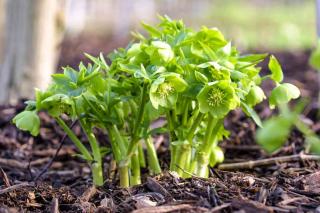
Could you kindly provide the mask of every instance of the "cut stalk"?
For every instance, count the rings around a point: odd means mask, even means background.
[[[138,150],[136,150],[134,154],[131,157],[131,169],[130,184],[131,186],[141,184],[141,181],[140,166],[138,152]]]
[[[147,156],[149,169],[152,175],[153,174],[157,174],[161,173],[161,169],[159,163],[156,151],[154,146],[153,141],[151,136],[149,136],[146,140],[145,138],[145,142],[147,149]]]
[[[175,163],[177,154],[177,147],[174,145],[170,144],[170,169],[169,167],[170,171],[175,171],[176,165]]]
[[[184,166],[184,170],[188,172],[189,172],[189,174],[185,172],[184,171],[183,177],[186,178],[190,177],[190,173],[193,171],[191,170],[190,169],[192,162],[192,149],[190,146],[190,149],[188,151],[186,160]]]
[[[140,166],[141,168],[145,168],[146,167],[146,163],[145,158],[144,151],[141,143],[139,143],[138,146],[138,153]]]
[[[209,159],[211,151],[212,144],[215,143],[215,137],[221,126],[222,120],[223,119],[219,120],[214,119],[211,115],[208,116],[208,120],[207,129],[205,135],[204,140],[200,147],[198,154],[196,158],[197,161],[196,166],[196,170],[195,172],[197,176],[202,177],[208,177],[208,171]]]
[[[95,162],[91,164],[92,175],[93,179],[93,183],[97,186],[102,186],[104,181],[103,180],[103,175],[102,162]]]
[[[118,165],[119,170],[120,182],[120,186],[124,188],[130,187],[129,186],[129,175],[128,175],[129,173],[128,166],[127,164],[123,164],[123,162],[120,162]]]
[[[118,167],[120,182],[120,186],[125,188],[129,187],[129,174],[128,163],[123,161],[124,157],[125,159],[126,151],[123,139],[120,133],[115,125],[111,125],[109,126],[108,127],[108,131],[111,137],[110,140],[113,152],[115,156]]]
[[[176,164],[178,168],[177,167],[176,172],[180,175],[178,176],[184,177],[185,175],[185,171],[189,168],[185,167],[186,162],[188,159],[189,154],[191,150],[191,149],[190,145],[186,144],[184,144],[180,146],[179,152],[179,156],[176,160]]]
[[[208,176],[208,172],[209,158],[208,154],[203,152],[200,152],[198,153],[197,162],[195,174],[200,177],[207,178]]]
[[[93,180],[94,184],[98,186],[102,186],[103,184],[103,178],[102,163],[102,159],[99,144],[95,136],[92,131],[91,127],[88,126],[84,121],[80,119],[80,123],[89,141],[91,148],[94,160],[94,161],[91,166],[92,170]]]

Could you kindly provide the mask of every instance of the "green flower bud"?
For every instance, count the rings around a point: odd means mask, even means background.
[[[246,103],[251,106],[255,106],[257,104],[261,102],[265,99],[266,99],[266,97],[262,89],[258,86],[254,85],[250,90],[246,97]]]

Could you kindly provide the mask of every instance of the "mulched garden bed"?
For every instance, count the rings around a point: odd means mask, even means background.
[[[119,189],[117,177],[113,168],[110,156],[106,156],[104,170],[108,179],[104,186],[98,188],[92,187],[90,170],[86,163],[75,156],[77,150],[68,139],[64,140],[61,150],[56,152],[59,147],[64,136],[63,132],[46,113],[41,113],[42,125],[40,136],[34,138],[26,133],[19,131],[10,122],[13,116],[24,108],[23,101],[14,106],[0,106],[0,212],[128,212],[132,211],[141,213],[154,212],[254,212],[320,212],[320,161],[318,156],[307,156],[303,154],[304,138],[297,130],[293,130],[289,139],[285,146],[271,156],[262,151],[254,141],[256,125],[239,111],[235,111],[230,115],[225,123],[226,128],[231,131],[231,137],[221,143],[221,147],[225,150],[226,156],[225,164],[243,162],[248,167],[229,170],[216,168],[212,169],[209,180],[196,177],[185,179],[178,178],[175,173],[165,172],[159,176],[148,178],[145,170],[144,184],[127,189]],[[300,88],[304,97],[309,97],[311,103],[306,107],[303,118],[311,127],[315,131],[320,135],[320,123],[316,116],[317,111],[316,98],[319,88],[316,72],[308,66],[309,51],[297,53],[274,53],[283,65],[286,81],[294,83]],[[167,168],[168,156],[166,140],[166,136],[159,136],[155,139],[163,169]],[[269,117],[273,113],[265,107],[266,103],[256,109],[262,118]],[[80,126],[75,125],[74,130],[86,142],[85,136],[81,136]],[[106,135],[99,133],[100,142],[107,144]],[[260,162],[260,166],[253,166],[247,163],[251,160],[255,164]],[[52,164],[49,169],[48,163]]]

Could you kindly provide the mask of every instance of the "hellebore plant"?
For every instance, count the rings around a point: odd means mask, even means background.
[[[102,55],[95,57],[87,55],[92,62],[86,68],[81,62],[78,71],[68,67],[64,69],[64,74],[53,74],[53,82],[46,91],[36,91],[36,100],[27,102],[26,110],[13,119],[18,128],[29,131],[34,135],[38,135],[40,122],[37,113],[41,110],[47,111],[65,131],[76,146],[85,160],[91,165],[94,183],[98,185],[103,185],[102,164],[102,149],[94,134],[96,127],[107,132],[114,159],[117,163],[121,186],[126,187],[140,183],[140,168],[147,166],[151,174],[157,174],[161,172],[155,148],[152,139],[155,133],[168,133],[170,137],[169,143],[171,155],[170,170],[177,172],[182,177],[188,177],[192,174],[202,177],[208,177],[208,167],[224,161],[223,152],[217,144],[223,137],[227,137],[228,133],[224,128],[224,120],[230,111],[240,108],[261,127],[261,122],[253,107],[267,98],[260,86],[263,80],[269,79],[275,82],[276,86],[273,90],[269,100],[272,107],[285,103],[299,96],[299,91],[294,85],[282,83],[283,77],[281,66],[275,57],[271,56],[269,62],[270,74],[263,77],[259,76],[260,68],[256,65],[266,58],[266,54],[241,55],[224,37],[218,29],[203,27],[198,33],[187,27],[180,21],[176,21],[166,17],[160,17],[161,21],[157,27],[142,24],[150,36],[146,37],[139,33],[133,33],[135,39],[125,49],[121,48],[108,55],[111,62],[109,67]],[[60,117],[67,114],[71,120],[78,120],[89,141],[90,150],[83,144]],[[165,118],[167,122],[162,126],[152,129],[150,124],[161,118]]]

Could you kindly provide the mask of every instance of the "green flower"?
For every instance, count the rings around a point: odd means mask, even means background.
[[[158,109],[159,105],[163,107],[169,108],[174,107],[177,101],[178,96],[178,92],[179,93],[183,92],[186,88],[187,87],[187,83],[180,77],[180,75],[173,73],[168,73],[170,74],[166,74],[162,75],[155,80],[152,84],[150,90],[150,100],[154,108]]]
[[[36,111],[24,111],[20,113],[13,118],[13,122],[17,127],[18,128],[25,131],[29,131],[33,136],[35,136],[39,134],[40,122],[40,120],[38,116]]]
[[[229,81],[220,81],[218,82],[210,83],[203,88],[199,93],[197,97],[197,99],[199,103],[200,111],[203,113],[211,113],[212,116],[215,117],[221,118],[225,116],[229,111],[234,109],[238,106],[240,102],[239,99],[235,93],[234,89]]]

